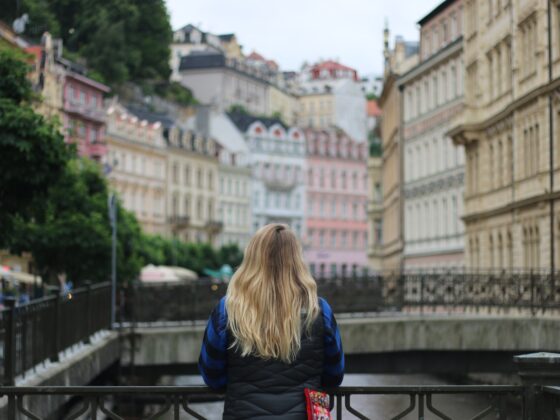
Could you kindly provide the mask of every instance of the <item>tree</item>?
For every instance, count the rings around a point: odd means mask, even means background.
[[[25,62],[25,56],[8,47],[0,47],[0,119],[0,156],[3,156],[0,172],[0,246],[6,246],[16,219],[26,221],[41,208],[48,193],[49,186],[57,181],[63,173],[64,163],[70,156],[70,152],[56,126],[34,111],[32,105],[34,98],[30,83],[27,79],[28,66]]]
[[[241,249],[235,244],[230,244],[228,245],[223,245],[218,251],[218,259],[222,264],[227,264],[231,266],[234,270],[239,267],[243,259],[243,253]]]
[[[110,279],[111,245],[111,231],[108,212],[108,188],[97,164],[86,159],[75,159],[68,162],[63,175],[52,187],[44,205],[45,210],[31,221],[17,220],[14,238],[11,245],[11,250],[17,252],[30,251],[40,274],[46,279],[54,279],[57,274],[64,273],[77,285],[87,280],[95,282],[106,281]],[[117,253],[117,278],[121,284],[135,279],[143,263],[141,252],[141,230],[133,214],[118,206]]]

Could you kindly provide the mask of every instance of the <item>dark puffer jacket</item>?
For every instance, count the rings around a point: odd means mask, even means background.
[[[211,315],[205,334],[199,361],[199,368],[206,383],[214,389],[226,389],[226,397],[224,409],[224,419],[254,419],[269,420],[274,419],[301,420],[306,418],[304,388],[320,389],[339,385],[342,381],[344,366],[344,357],[337,325],[331,310],[326,301],[320,298],[321,314],[313,324],[311,334],[302,336],[302,345],[296,360],[289,365],[278,360],[265,360],[254,356],[242,357],[237,350],[231,349],[232,338],[227,328],[227,314],[225,310],[225,300],[222,299]]]

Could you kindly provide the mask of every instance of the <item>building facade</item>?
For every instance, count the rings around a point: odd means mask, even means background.
[[[26,47],[25,50],[33,57],[30,75],[35,91],[41,95],[43,100],[37,107],[37,111],[50,118],[57,118],[62,127],[66,142],[75,144],[79,156],[86,157],[99,161],[103,159],[107,152],[107,147],[104,139],[106,127],[106,115],[104,107],[104,95],[110,92],[109,87],[86,76],[86,68],[62,57],[62,44],[60,40],[53,40],[49,33],[44,33],[40,45]]]
[[[164,235],[168,233],[166,215],[167,159],[165,143],[163,137],[163,127],[161,123],[141,120],[121,105],[113,101],[109,105],[107,111],[107,132],[106,139],[108,150],[105,161],[106,165],[109,169],[108,178],[112,187],[119,195],[125,208],[134,213],[145,233]]]
[[[307,147],[307,203],[306,222],[307,232],[304,242],[305,255],[312,272],[318,277],[335,276],[347,276],[360,273],[367,267],[367,218],[366,214],[367,198],[367,144],[363,142],[356,142],[340,130],[326,130],[306,129],[305,136]]]
[[[382,269],[388,271],[400,271],[403,267],[404,231],[403,196],[402,192],[403,184],[403,170],[401,128],[401,94],[397,84],[398,75],[405,72],[417,63],[418,43],[406,42],[397,37],[393,51],[389,47],[389,30],[385,27],[384,34],[384,45],[385,67],[384,83],[379,103],[382,113],[380,126],[382,143],[382,196],[383,194],[381,249]]]
[[[180,83],[191,90],[196,98],[202,103],[214,106],[220,111],[225,112],[229,110],[232,105],[241,105],[250,113],[258,115],[270,115],[268,86],[271,81],[270,75],[260,67],[253,66],[242,60],[227,57],[223,52],[210,52],[194,53],[181,57],[179,68]]]
[[[322,129],[339,128],[358,141],[366,141],[367,135],[366,99],[359,83],[351,78],[340,78],[332,80],[313,80],[300,84],[298,91],[299,101],[299,125],[309,127]]]
[[[404,268],[464,267],[464,228],[462,219],[464,180],[464,154],[446,134],[463,111],[463,69],[462,0],[448,0],[442,3],[419,22],[421,35],[419,64],[400,77],[398,82],[402,97],[402,132],[404,159]]]
[[[383,239],[382,235],[383,229],[383,199],[382,184],[383,180],[382,173],[382,151],[379,125],[381,113],[376,101],[370,100],[368,103],[368,146],[369,152],[367,162],[368,186],[367,196],[368,196],[367,212],[368,226],[368,251],[367,249],[369,267],[375,271],[379,271],[383,269],[382,250]]]
[[[271,118],[259,118],[242,114],[230,114],[230,118],[244,136],[248,146],[252,173],[252,180],[251,187],[253,200],[252,205],[252,211],[253,233],[266,224],[275,222],[289,224],[298,237],[302,238],[305,232],[305,213],[306,209],[305,182],[305,139],[303,131],[296,127],[286,127],[279,120]]]
[[[249,148],[243,135],[226,114],[201,106],[195,116],[189,119],[189,126],[193,129],[197,128],[215,140],[217,144],[219,157],[218,170],[219,185],[217,198],[218,208],[217,219],[223,223],[223,227],[218,239],[218,245],[236,244],[243,250],[248,243],[251,236],[252,224],[252,197],[251,170],[249,156]]]
[[[218,151],[216,143],[211,137],[204,135],[199,131],[190,129],[177,119],[173,125],[166,130],[168,182],[167,186],[168,208],[168,224],[169,234],[186,242],[208,243],[215,246],[223,226],[222,222],[217,218],[218,170]]]
[[[560,2],[540,0],[490,2],[474,0],[465,0],[465,36],[464,55],[466,75],[466,108],[462,120],[449,132],[455,142],[463,147],[466,154],[466,185],[464,219],[466,226],[466,242],[467,264],[470,269],[556,269],[560,260],[560,206],[557,200],[560,190],[560,105],[558,92],[560,71]]]

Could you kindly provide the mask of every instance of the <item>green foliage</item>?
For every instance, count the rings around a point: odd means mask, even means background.
[[[85,58],[96,79],[116,86],[128,80],[137,81],[149,79],[167,80],[170,74],[169,62],[172,33],[169,17],[164,0],[23,0],[20,9],[20,14],[29,13],[30,21],[26,29],[26,35],[37,37],[47,30],[55,36],[60,36],[71,53],[76,53]],[[11,7],[5,12],[10,22],[16,17],[15,7]]]
[[[373,92],[371,92],[366,94],[366,99],[369,100],[378,100],[379,98],[377,94]]]
[[[47,279],[53,279],[58,273],[65,273],[76,285],[88,280],[96,282],[109,280],[111,251],[111,229],[108,213],[108,188],[97,164],[86,159],[75,159],[68,162],[63,175],[50,189],[43,211],[30,221],[17,220],[11,250],[17,252],[30,251],[40,273]],[[142,233],[135,216],[119,205],[118,212],[117,247],[117,279],[122,283],[136,278],[143,264],[142,253]]]
[[[142,239],[142,248],[141,255],[145,265],[149,264],[173,266],[178,266],[190,269],[202,276],[204,268],[219,269],[223,264],[228,264],[234,269],[239,266],[243,258],[243,254],[237,245],[233,244],[223,246],[218,249],[212,248],[209,244],[187,243],[176,240],[163,238],[161,236],[149,235],[144,235]]]
[[[0,121],[0,156],[9,157],[2,160],[0,175],[0,246],[5,246],[8,242],[15,220],[29,220],[37,209],[41,209],[50,185],[58,180],[63,171],[64,163],[69,158],[69,151],[64,143],[63,138],[54,124],[46,120],[32,109],[31,102],[34,98],[31,87],[26,77],[27,65],[21,59],[21,55],[3,47],[0,51]]]
[[[108,220],[107,203],[107,186],[94,164],[85,160],[72,160],[65,167],[64,174],[52,186],[44,206],[44,210],[31,221],[19,221],[16,225],[16,232],[11,248],[15,252],[30,251],[37,267],[42,276],[52,280],[58,273],[66,273],[70,279],[77,283],[85,280],[100,281],[108,279],[111,247],[111,237]]]
[[[232,104],[228,109],[227,113],[237,114],[250,115],[249,111],[242,105],[240,104]]]
[[[191,90],[185,87],[177,82],[166,82],[164,83],[159,83],[153,87],[153,92],[164,98],[168,100],[176,103],[183,106],[191,106],[197,104],[197,102],[193,95]]]

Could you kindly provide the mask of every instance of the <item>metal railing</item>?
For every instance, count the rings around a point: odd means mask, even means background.
[[[61,295],[56,288],[51,295],[20,306],[15,306],[15,300],[9,298],[5,300],[7,307],[0,312],[0,382],[5,385],[13,385],[16,376],[22,375],[46,361],[58,361],[60,352],[81,342],[88,343],[92,335],[101,330],[111,328],[111,290],[109,282],[78,288],[69,295]]]
[[[356,276],[317,279],[318,293],[328,301],[335,313],[358,314],[380,312],[486,312],[503,312],[514,311],[530,314],[560,312],[560,281],[554,281],[559,275],[554,276],[546,272],[448,272],[412,272],[400,274],[387,273],[382,275]],[[124,320],[145,323],[163,321],[193,321],[207,319],[213,308],[227,290],[227,283],[213,283],[208,280],[199,280],[187,284],[165,283],[151,286],[139,284],[127,289]]]
[[[0,388],[0,396],[7,396],[9,400],[8,420],[15,420],[18,414],[33,419],[44,419],[29,406],[39,406],[38,397],[74,398],[74,404],[65,415],[58,415],[66,420],[76,419],[89,414],[90,418],[96,419],[101,415],[114,419],[122,419],[131,414],[126,412],[134,406],[135,418],[155,419],[165,415],[169,418],[180,419],[183,412],[197,419],[206,419],[192,403],[221,399],[223,396],[205,387],[191,386],[90,386],[88,387],[8,387]],[[400,412],[396,412],[390,419],[397,420],[409,416],[423,420],[427,414],[435,415],[438,419],[449,420],[458,419],[455,413],[448,413],[439,408],[434,397],[443,397],[452,395],[475,396],[485,397],[488,405],[470,419],[473,420],[490,419],[551,420],[555,417],[534,417],[528,407],[525,388],[520,386],[460,386],[451,385],[447,386],[411,386],[343,387],[326,391],[330,394],[333,419],[341,419],[348,414],[360,419],[369,419],[372,414],[356,408],[352,404],[352,396],[402,396],[407,400]],[[26,405],[25,396],[32,400]],[[512,410],[516,413],[516,417],[511,417]],[[138,413],[139,406],[145,409]],[[459,413],[462,420],[465,413]],[[151,406],[151,412],[145,408]]]

